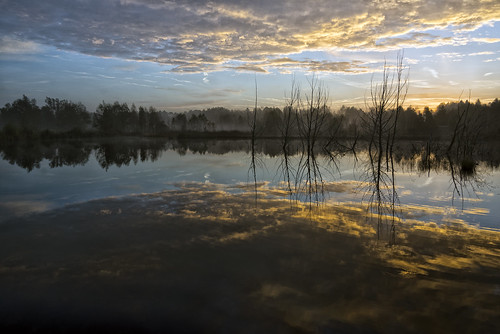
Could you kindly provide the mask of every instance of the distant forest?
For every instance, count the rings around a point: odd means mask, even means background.
[[[187,111],[182,113],[169,112],[117,102],[99,104],[95,112],[89,112],[82,103],[46,97],[44,106],[39,107],[35,99],[31,99],[25,96],[5,105],[1,110],[0,125],[0,137],[5,143],[20,139],[98,136],[140,136],[163,137],[236,137],[247,138],[250,134],[251,129],[255,129],[255,136],[262,138],[279,138],[283,133],[283,123],[287,121],[287,135],[291,137],[298,136],[298,128],[300,113],[290,119],[286,119],[287,115],[286,108],[268,107],[251,110],[231,110],[221,107]],[[435,110],[425,107],[422,112],[412,107],[400,108],[397,130],[398,138],[442,138],[449,137],[456,127],[463,110],[468,109],[468,122],[478,129],[482,139],[500,138],[500,101],[496,99],[490,103],[484,104],[478,100],[474,103],[465,101],[442,103]],[[322,120],[326,132],[330,131],[340,138],[366,138],[363,125],[367,113],[360,108],[342,106],[339,110],[334,111],[330,110]],[[330,133],[323,133],[327,138]]]

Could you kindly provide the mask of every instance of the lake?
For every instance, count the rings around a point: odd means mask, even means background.
[[[300,142],[290,142],[285,152],[280,140],[260,140],[253,145],[247,140],[202,140],[168,141],[156,139],[118,138],[101,140],[33,143],[3,148],[0,164],[0,285],[1,328],[18,331],[53,332],[104,330],[111,332],[161,332],[166,330],[189,332],[355,332],[499,332],[500,300],[500,155],[498,142],[479,146],[473,165],[459,164],[449,155],[438,154],[439,143],[402,142],[376,166],[366,143],[358,143],[354,151],[349,143],[339,144],[338,150],[305,150]]]

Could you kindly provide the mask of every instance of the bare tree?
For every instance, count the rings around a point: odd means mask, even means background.
[[[384,62],[381,81],[377,83],[372,82],[370,92],[370,99],[367,103],[368,111],[365,115],[364,123],[369,139],[368,153],[369,157],[369,174],[371,195],[369,209],[377,215],[377,234],[379,239],[382,227],[382,216],[389,212],[392,217],[390,232],[391,242],[395,242],[396,205],[398,201],[398,197],[395,184],[395,170],[393,158],[393,152],[399,115],[405,100],[408,89],[408,69],[403,63],[403,54],[399,52],[395,68]]]
[[[325,119],[330,111],[328,104],[329,97],[325,88],[314,75],[308,82],[309,84],[309,94],[306,94],[304,102],[299,97],[299,107],[296,114],[299,135],[302,141],[305,146],[306,150],[311,150],[315,147],[316,142],[326,129]]]

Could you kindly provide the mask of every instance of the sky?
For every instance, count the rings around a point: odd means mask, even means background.
[[[405,105],[421,108],[469,97],[488,102],[500,96],[500,0],[320,0],[186,1],[143,0],[0,0],[0,105],[11,102],[25,94],[42,105],[46,96],[84,103],[91,112],[102,102],[123,102],[177,112],[219,106],[235,109],[253,108],[257,83],[258,106],[283,107],[294,80],[305,93],[313,75],[327,89],[330,104],[334,109],[344,105],[365,108],[372,82],[378,82],[385,61],[390,66],[395,63],[398,53],[404,52],[404,62],[408,69],[410,83]]]

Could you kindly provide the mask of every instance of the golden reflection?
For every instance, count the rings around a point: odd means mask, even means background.
[[[490,210],[486,208],[466,208],[468,209],[463,209],[462,212],[464,213],[476,215],[488,215],[490,212]]]
[[[327,201],[322,205],[312,207],[307,203],[287,200],[288,191],[264,185],[259,187],[259,199],[255,202],[252,186],[246,187],[242,185],[232,186],[225,186],[210,184],[200,184],[200,189],[191,184],[181,186],[181,191],[164,192],[160,195],[163,201],[169,202],[171,196],[177,203],[177,210],[171,207],[157,213],[159,217],[176,217],[216,223],[230,223],[241,224],[242,219],[252,218],[259,228],[252,227],[245,231],[239,231],[217,239],[205,238],[207,240],[224,242],[235,239],[240,240],[248,239],[284,224],[298,222],[306,222],[329,232],[342,233],[358,237],[373,237],[376,233],[374,224],[379,219],[367,211],[367,204],[349,201],[343,202]],[[416,236],[437,240],[452,237],[458,237],[464,240],[470,237],[485,236],[492,237],[492,242],[497,243],[499,239],[497,232],[484,230],[469,226],[464,220],[449,215],[457,213],[453,208],[448,211],[436,206],[410,204],[412,205],[401,205],[401,217],[394,218],[398,228],[398,236],[405,247]],[[462,260],[443,257],[437,257],[427,261],[427,265],[432,264],[437,265],[441,259],[446,259],[450,263],[466,263]],[[350,191],[349,182],[339,182],[338,184],[330,183],[331,189]],[[471,214],[487,214],[489,210],[482,208],[463,210],[463,212]],[[417,218],[426,218],[430,215],[435,216],[435,221],[420,220]],[[236,193],[229,192],[236,188],[244,191]],[[393,219],[382,214],[382,219]]]
[[[285,326],[283,331],[348,331],[402,332],[410,326],[417,332],[454,332],[475,329],[500,329],[496,321],[500,314],[492,305],[498,305],[498,283],[500,279],[500,233],[471,227],[457,219],[429,222],[403,217],[397,221],[398,243],[390,246],[376,238],[377,219],[367,219],[366,206],[360,203],[328,201],[311,209],[308,203],[287,200],[287,195],[269,186],[260,187],[257,202],[252,188],[190,182],[170,191],[127,198],[115,198],[81,204],[0,227],[0,292],[21,295],[26,299],[37,298],[46,291],[58,293],[46,288],[64,286],[63,292],[71,291],[70,299],[76,303],[85,301],[123,304],[123,296],[132,296],[124,309],[135,317],[148,319],[152,299],[156,301],[154,311],[178,308],[209,316],[198,319],[200,326],[215,326],[216,313],[237,321],[249,320],[265,333],[277,328],[265,324]],[[460,311],[460,317],[448,316]],[[415,212],[412,206],[407,212]]]

